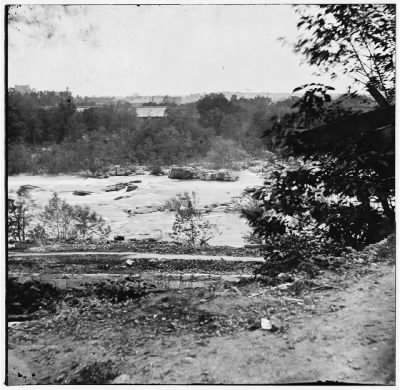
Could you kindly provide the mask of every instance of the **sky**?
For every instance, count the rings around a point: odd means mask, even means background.
[[[134,94],[149,95],[179,95],[225,91],[256,92],[291,92],[295,87],[310,82],[321,82],[335,87],[338,92],[344,92],[352,81],[342,77],[332,82],[328,77],[313,76],[314,69],[303,63],[302,57],[295,54],[289,45],[285,45],[277,38],[284,37],[290,42],[294,42],[298,33],[296,29],[297,18],[292,5],[180,5],[174,6],[140,5],[89,5],[85,6],[37,5],[23,5],[18,8],[12,7],[9,12],[8,33],[8,72],[9,86],[27,84],[38,90],[65,90],[67,86],[72,93],[87,96],[125,96]]]

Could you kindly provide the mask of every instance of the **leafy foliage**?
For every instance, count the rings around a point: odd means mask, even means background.
[[[320,237],[315,237],[302,235],[302,236],[290,234],[284,235],[276,235],[267,239],[265,243],[266,260],[256,272],[264,277],[265,282],[271,282],[281,273],[296,272],[305,272],[311,277],[315,276],[318,270],[322,267],[326,268],[329,263],[329,256],[339,255],[343,249],[340,246],[329,240],[321,240]]]
[[[198,208],[198,203],[195,191],[190,194],[186,192],[182,194],[178,194],[174,201],[173,200],[170,204],[171,209],[175,209],[175,220],[173,226],[173,231],[170,235],[173,239],[190,247],[194,247],[206,245],[208,241],[214,237],[217,231],[216,226],[207,221],[204,220],[200,211]]]
[[[8,240],[25,241],[29,238],[35,241],[40,241],[48,239],[54,239],[58,241],[63,241],[72,239],[77,240],[82,240],[105,237],[109,235],[110,229],[105,223],[102,217],[95,212],[91,210],[88,206],[70,205],[59,197],[55,192],[42,212],[31,199],[28,191],[25,187],[21,187],[17,192],[17,199],[8,199]]]
[[[36,207],[34,203],[30,197],[29,192],[26,188],[20,187],[16,193],[17,199],[8,199],[8,219],[7,223],[8,231],[8,239],[11,240],[21,241],[25,241],[28,236],[29,227],[35,215]]]
[[[268,137],[261,143],[259,137],[269,124],[272,115],[290,110],[291,102],[278,102],[273,104],[269,98],[259,97],[251,99],[233,97],[229,100],[223,95],[207,95],[196,103],[168,107],[165,118],[137,118],[134,105],[122,101],[88,108],[81,112],[76,109],[75,105],[88,105],[86,99],[72,96],[70,92],[32,92],[24,95],[10,88],[8,92],[7,122],[8,174],[15,174],[29,172],[37,174],[48,173],[52,174],[78,172],[89,170],[93,174],[108,165],[115,164],[154,164],[158,165],[181,164],[203,160],[209,151],[213,160],[214,148],[219,149],[220,138],[234,142],[234,148],[252,154],[257,154],[268,142]]]
[[[310,65],[314,65],[333,78],[337,77],[338,73],[351,75],[357,82],[375,88],[383,94],[387,102],[393,102],[395,87],[395,67],[394,63],[395,47],[395,25],[396,9],[394,4],[333,4],[331,5],[309,6],[300,6],[296,7],[299,17],[298,28],[302,32],[295,46],[295,51],[301,54]]]
[[[361,247],[368,243],[375,242],[382,238],[389,232],[394,220],[394,206],[392,202],[394,194],[394,183],[379,176],[377,172],[360,163],[357,159],[349,160],[354,154],[346,154],[342,159],[333,155],[315,155],[306,162],[299,160],[299,168],[289,168],[281,166],[279,170],[274,171],[270,179],[266,181],[264,186],[256,190],[252,195],[259,205],[250,209],[243,209],[242,213],[248,220],[253,229],[253,236],[264,238],[277,234],[288,234],[299,233],[325,236],[345,246]]]
[[[56,240],[63,241],[71,239],[91,239],[95,237],[105,237],[110,233],[110,229],[105,223],[104,219],[95,212],[90,210],[89,206],[70,205],[59,197],[55,192],[52,197],[44,208],[41,218],[43,229],[47,237],[52,238]]]
[[[299,167],[292,169],[284,166],[275,172],[263,187],[254,192],[253,197],[259,202],[258,207],[243,212],[254,229],[255,236],[269,239],[281,235],[312,237],[321,241],[332,240],[342,246],[362,247],[369,243],[375,242],[387,235],[394,228],[394,175],[390,167],[394,167],[394,144],[382,149],[377,148],[362,131],[351,137],[344,137],[324,146],[303,145],[299,148],[299,132],[292,129],[303,128],[307,129],[348,117],[354,113],[346,107],[340,106],[340,100],[333,103],[329,93],[333,87],[312,83],[297,87],[293,92],[304,91],[304,95],[293,104],[294,111],[285,116],[273,126],[268,135],[278,138],[276,144],[288,154],[299,153],[303,155],[304,160],[299,160]],[[394,7],[390,5],[328,5],[322,6],[299,7],[300,19],[298,27],[304,31],[295,48],[310,64],[318,66],[335,78],[334,67],[341,66],[344,73],[363,75],[365,84],[379,105],[386,106],[394,99],[394,69],[393,65],[394,41]],[[388,29],[381,33],[382,26]],[[379,95],[379,90],[386,96]]]

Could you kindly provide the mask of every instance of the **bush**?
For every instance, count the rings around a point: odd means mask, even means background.
[[[82,206],[76,205],[73,210],[73,217],[76,231],[76,235],[78,239],[90,239],[94,236],[104,237],[109,235],[111,231],[110,227],[105,225],[104,219],[95,212],[90,210],[89,206]]]
[[[326,240],[321,237],[302,236],[290,235],[276,235],[267,239],[265,243],[265,263],[256,270],[256,274],[261,275],[269,282],[273,282],[276,277],[281,273],[304,271],[311,277],[315,276],[316,272],[321,268],[327,268],[329,265],[329,256],[339,255],[343,251],[342,247],[330,240]]]
[[[183,208],[187,208],[190,202],[192,202],[192,197],[196,196],[194,192],[193,191],[191,196],[188,192],[183,192],[185,193],[180,193],[173,197],[167,200],[163,206],[163,210],[176,211],[177,211]]]
[[[54,193],[53,196],[45,207],[44,211],[41,215],[43,230],[37,229],[42,234],[49,238],[53,238],[58,241],[63,241],[73,239],[92,239],[96,237],[101,238],[107,236],[110,232],[110,228],[106,226],[103,218],[86,206],[71,206],[64,200],[60,199],[57,193]]]
[[[186,192],[183,194],[179,194],[174,198],[169,201],[169,210],[175,210],[175,220],[173,226],[173,232],[169,234],[173,239],[182,243],[187,246],[194,247],[206,245],[208,241],[215,237],[217,230],[216,226],[211,224],[209,221],[205,221],[199,209],[198,210],[197,199],[194,191],[191,195]]]
[[[263,238],[276,234],[306,234],[310,233],[317,234],[324,232],[325,236],[344,246],[351,246],[357,249],[362,249],[367,244],[379,241],[389,233],[393,225],[389,217],[384,213],[382,208],[370,206],[376,198],[372,176],[360,176],[357,180],[353,178],[354,182],[348,181],[350,173],[340,172],[334,166],[334,159],[325,159],[322,155],[319,160],[304,162],[298,159],[298,164],[289,164],[282,165],[281,169],[273,172],[270,178],[265,181],[264,186],[255,190],[251,196],[258,202],[257,206],[249,209],[243,208],[242,215],[247,218],[255,236]],[[386,199],[391,198],[385,193]]]

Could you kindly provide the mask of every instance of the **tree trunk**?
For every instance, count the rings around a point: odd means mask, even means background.
[[[381,108],[390,108],[390,105],[383,95],[379,92],[375,86],[370,83],[368,83],[367,88],[368,91]]]

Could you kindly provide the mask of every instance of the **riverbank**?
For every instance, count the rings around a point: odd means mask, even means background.
[[[136,267],[143,266],[143,262],[133,263],[130,279],[100,284],[77,295],[73,293],[33,320],[9,325],[9,384],[98,384],[113,383],[128,384],[260,384],[303,383],[319,381],[338,381],[342,383],[373,384],[390,384],[394,382],[395,293],[394,284],[395,241],[393,237],[371,247],[362,253],[355,253],[343,268],[322,271],[308,283],[286,283],[276,286],[262,286],[259,281],[221,282],[202,287],[163,289],[141,284],[135,279]],[[261,318],[268,319],[272,327],[261,328]],[[120,294],[125,290],[138,295],[132,299]],[[51,266],[46,272],[46,260],[43,256],[43,274],[50,272]],[[97,263],[90,259],[85,266],[92,267]],[[117,297],[121,300],[111,301],[110,297]]]

